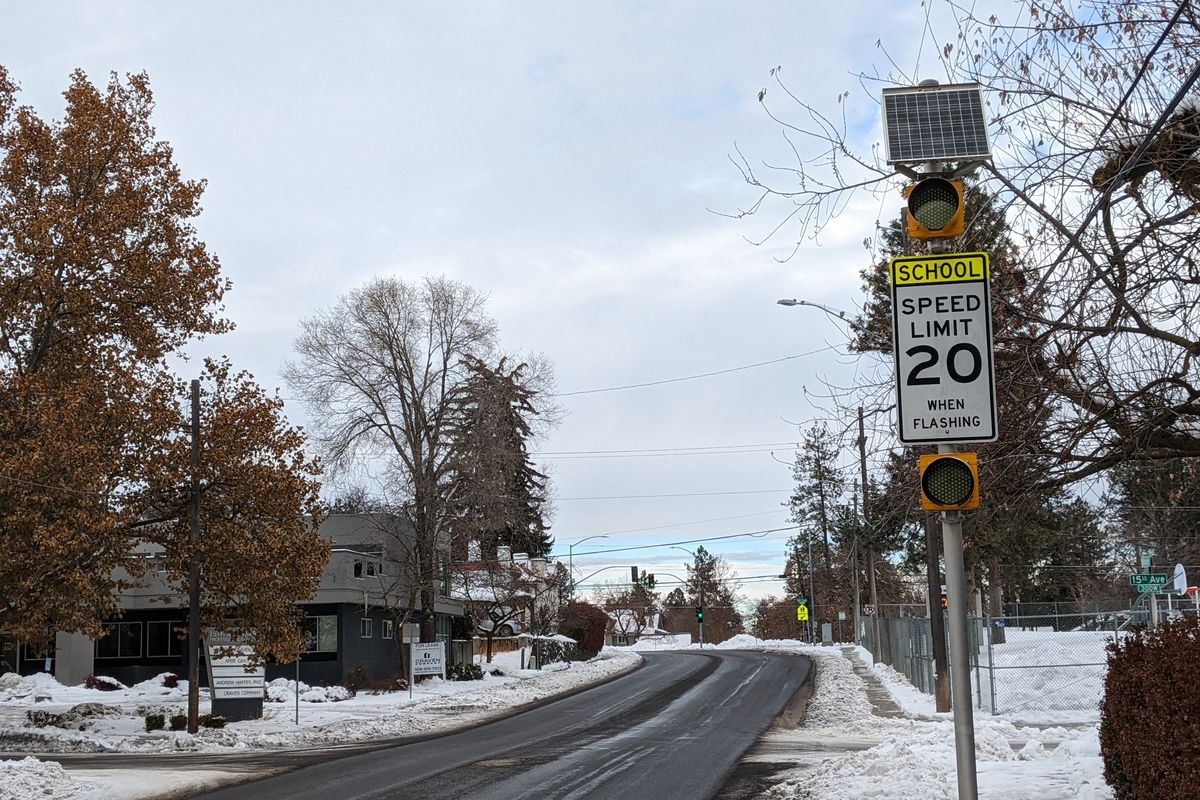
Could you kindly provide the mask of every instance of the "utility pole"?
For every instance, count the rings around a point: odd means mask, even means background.
[[[863,408],[859,405],[857,414],[858,426],[858,446],[860,458],[860,479],[862,499],[863,528],[868,526],[868,499],[865,426]],[[856,533],[854,539],[852,553],[854,580],[853,590],[854,602],[853,614],[855,634],[855,645],[859,644],[858,638],[861,627],[861,612],[858,557],[859,549],[859,539]],[[871,595],[871,602],[875,604],[874,587],[873,554],[869,555],[871,575],[870,583]]]
[[[873,548],[868,548],[867,552],[868,566],[868,585],[869,599],[874,611],[871,617],[872,635],[872,657],[878,662],[879,650],[879,632],[878,623],[879,609],[876,584],[875,567],[876,555]],[[864,526],[868,525],[868,492],[865,443],[866,444],[863,408],[858,406],[858,415],[860,467],[862,486],[862,498]]]
[[[191,472],[189,574],[189,619],[188,636],[189,648],[188,671],[188,711],[187,730],[194,735],[198,730],[200,660],[203,654],[200,632],[201,579],[199,554],[200,534],[200,406],[199,380],[193,379],[190,384],[191,402]]]
[[[945,630],[945,616],[940,605],[940,588],[939,551],[936,533],[937,523],[934,515],[927,515],[925,519],[926,548],[927,552],[927,583],[929,606],[931,639],[934,662],[934,681],[936,710],[940,713],[950,712],[951,708],[951,696],[949,679]]]

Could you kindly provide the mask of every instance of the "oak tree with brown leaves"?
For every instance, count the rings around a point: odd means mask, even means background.
[[[17,105],[17,86],[0,66],[0,549],[0,627],[30,641],[44,640],[49,629],[99,634],[101,620],[119,613],[117,592],[162,570],[177,589],[186,552],[186,489],[190,472],[183,404],[185,385],[173,376],[165,359],[194,338],[229,331],[220,303],[230,285],[193,227],[205,182],[184,180],[168,143],[157,140],[150,119],[154,101],[146,75],[111,76],[106,87],[97,87],[79,70],[71,76],[63,119],[45,122],[31,107]],[[323,546],[305,516],[316,512],[316,465],[303,454],[301,434],[284,421],[280,400],[266,397],[250,378],[221,361],[205,365],[203,565],[213,625],[255,630],[264,649],[296,653],[300,644],[288,609],[313,591],[323,563]]]

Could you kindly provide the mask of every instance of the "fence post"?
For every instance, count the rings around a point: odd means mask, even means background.
[[[982,643],[978,643],[973,649],[975,656],[975,668],[977,703],[977,708],[983,709],[982,700],[981,675],[981,668],[980,647]],[[979,616],[977,619],[976,629],[978,626]],[[990,643],[990,629],[988,636]]]
[[[987,635],[988,647],[989,677],[990,691],[991,713],[993,716],[997,714],[995,672],[992,627],[989,619],[988,637]]]

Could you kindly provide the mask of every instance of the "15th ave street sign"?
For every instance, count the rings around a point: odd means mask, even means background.
[[[1130,584],[1142,593],[1163,591],[1168,581],[1168,575],[1165,573],[1150,573],[1146,574],[1130,574]]]
[[[904,444],[914,444],[995,441],[997,433],[990,294],[990,259],[987,253],[967,253],[895,258],[890,262],[899,437]]]

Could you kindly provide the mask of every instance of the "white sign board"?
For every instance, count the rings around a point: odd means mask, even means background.
[[[260,665],[248,671],[246,667],[253,652],[252,646],[246,645],[212,644],[210,639],[206,646],[209,674],[209,683],[213,699],[246,699],[263,698],[265,690],[265,666]]]
[[[440,642],[430,643],[412,643],[411,648],[411,673],[414,677],[422,675],[445,675],[444,643]]]
[[[998,437],[994,373],[990,287],[990,258],[985,252],[896,258],[891,261],[894,348],[900,442],[918,444],[993,441]]]

